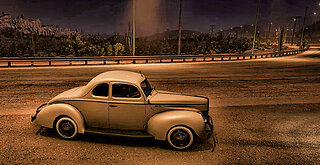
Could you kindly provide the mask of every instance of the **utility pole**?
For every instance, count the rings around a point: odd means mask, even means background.
[[[179,29],[178,44],[178,50],[177,54],[180,55],[181,53],[181,42],[182,28],[182,4],[183,0],[180,0],[180,4],[179,19]]]
[[[308,8],[307,6],[305,10],[304,21],[303,22],[302,31],[300,43],[300,49],[304,48],[303,47],[304,34],[305,28],[306,15],[307,15]]]
[[[257,30],[258,19],[259,15],[260,5],[260,0],[258,0],[258,3],[256,15],[255,27],[253,40],[252,53],[253,55],[254,51],[256,38]]]
[[[293,32],[292,31],[291,45],[293,45],[293,43],[295,32],[297,20],[297,17],[294,17],[293,19],[294,23]]]
[[[135,56],[135,22],[136,24],[135,17],[135,8],[136,4],[135,6],[135,0],[133,0],[133,6],[132,21],[132,55]]]
[[[287,25],[285,30],[284,33],[284,43],[287,43],[287,35],[289,28],[288,30],[288,25]]]
[[[284,27],[281,28],[281,29],[279,41],[279,51],[282,51],[283,43],[284,29]]]
[[[273,23],[270,21],[267,35],[266,40],[270,39],[269,38],[269,34],[270,34],[271,27]]]

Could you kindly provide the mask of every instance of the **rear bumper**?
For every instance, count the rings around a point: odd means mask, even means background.
[[[47,105],[47,103],[46,103],[44,104],[43,104],[37,108],[35,115],[32,115],[31,118],[31,122],[35,121],[37,117],[38,114],[45,105]]]

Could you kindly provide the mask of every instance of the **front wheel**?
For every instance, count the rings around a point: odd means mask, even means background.
[[[184,150],[188,148],[193,144],[194,138],[192,131],[188,128],[183,126],[179,126],[171,128],[167,135],[167,140],[170,146],[171,146],[176,149],[180,150]]]
[[[78,133],[78,129],[76,123],[71,118],[67,117],[63,117],[59,119],[58,120],[56,124],[56,130],[61,137],[65,139],[70,139],[74,138],[77,134]]]

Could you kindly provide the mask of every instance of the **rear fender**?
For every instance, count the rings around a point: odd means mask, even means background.
[[[56,104],[51,104],[41,109],[36,118],[36,124],[49,128],[53,128],[54,126],[55,119],[60,116],[67,116],[73,119],[76,123],[78,127],[78,133],[84,133],[85,127],[85,122],[83,117],[81,113],[74,107],[68,104],[58,103]]]
[[[148,132],[156,138],[154,139],[161,140],[166,140],[166,136],[168,132],[172,127],[179,126],[185,126],[191,128],[194,132],[194,133],[200,137],[203,137],[205,133],[205,125],[204,120],[201,114],[197,112],[193,111],[175,110],[171,111],[168,111],[160,113],[157,114],[151,117],[148,122],[147,127]]]

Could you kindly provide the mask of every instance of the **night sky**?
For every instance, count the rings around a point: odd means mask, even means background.
[[[102,33],[113,34],[114,32],[123,33],[127,30],[131,15],[131,8],[132,0],[0,0],[0,12],[8,13],[14,16],[23,15],[34,18],[38,18],[45,24],[54,24],[88,33]],[[257,4],[257,0],[184,0],[183,13],[183,29],[194,30],[204,32],[209,32],[209,24],[216,24],[216,31],[246,24],[250,24],[254,23]],[[168,30],[175,30],[178,26],[178,18],[179,0],[137,0],[137,36],[147,35]],[[261,0],[261,13],[259,22],[262,27],[270,20],[274,23],[274,29],[278,26],[292,26],[292,22],[289,17],[296,16],[303,16],[305,7],[309,5],[308,22],[310,23],[320,18],[320,6],[314,5],[319,2],[315,0]],[[319,12],[318,16],[313,16],[311,12]]]

